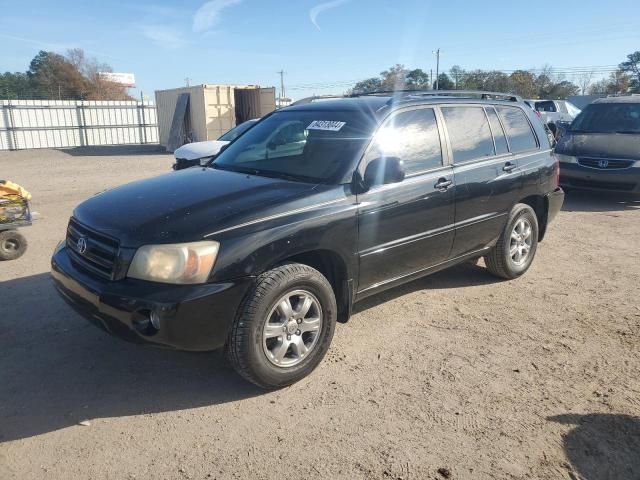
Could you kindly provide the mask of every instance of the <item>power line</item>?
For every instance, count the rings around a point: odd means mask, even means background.
[[[509,69],[476,69],[459,72],[458,77],[459,80],[473,74],[475,70],[479,70],[484,73],[497,72],[508,74],[521,71],[528,72],[533,74],[548,73],[557,76],[563,75],[570,76],[588,73],[592,73],[595,75],[605,75],[619,71],[618,65],[593,65],[591,66],[559,67],[549,67]],[[358,78],[360,79],[343,80],[339,80],[327,82],[313,82],[288,85],[290,90],[299,90],[328,89],[344,87],[349,87],[361,81],[366,80],[366,78]],[[437,69],[436,76],[436,82],[440,73]]]

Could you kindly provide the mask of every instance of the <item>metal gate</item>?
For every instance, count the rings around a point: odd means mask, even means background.
[[[105,145],[158,143],[158,134],[156,108],[154,104],[135,101],[67,101],[45,100],[2,100],[0,104],[1,109],[0,122],[0,150],[11,150],[41,148],[56,148]]]

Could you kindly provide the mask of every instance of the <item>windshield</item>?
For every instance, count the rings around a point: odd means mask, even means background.
[[[249,120],[238,125],[227,132],[221,136],[218,140],[231,142],[237,138],[246,131],[253,125],[258,121],[254,119],[255,120]]]
[[[565,105],[569,114],[574,118],[581,113],[581,110],[571,103],[567,101],[566,103],[565,101]]]
[[[571,131],[578,133],[640,133],[640,103],[603,103],[601,104],[589,104],[573,122],[571,126]]]
[[[244,135],[240,137],[218,156],[212,165],[216,168],[265,176],[271,176],[307,182],[336,184],[349,182],[355,165],[369,140],[375,127],[365,116],[356,112],[332,111],[315,111],[288,111],[278,112],[262,120]]]

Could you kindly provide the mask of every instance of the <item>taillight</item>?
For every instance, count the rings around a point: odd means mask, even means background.
[[[538,117],[538,118],[542,118],[541,113],[539,111],[535,110],[534,111]]]
[[[556,187],[559,186],[560,182],[560,164],[559,159],[555,154],[554,156],[555,160],[556,180]]]

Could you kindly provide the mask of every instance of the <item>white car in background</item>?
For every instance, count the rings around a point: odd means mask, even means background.
[[[259,119],[252,119],[238,125],[227,132],[217,140],[196,142],[185,144],[174,151],[174,155],[176,162],[173,167],[174,170],[179,170],[193,166],[205,164],[219,153],[222,147],[234,140],[256,123]]]
[[[564,122],[571,123],[581,112],[581,110],[571,103],[565,100],[531,100],[524,100],[536,112],[543,122],[543,123],[547,125],[555,135],[556,133],[556,122]]]

